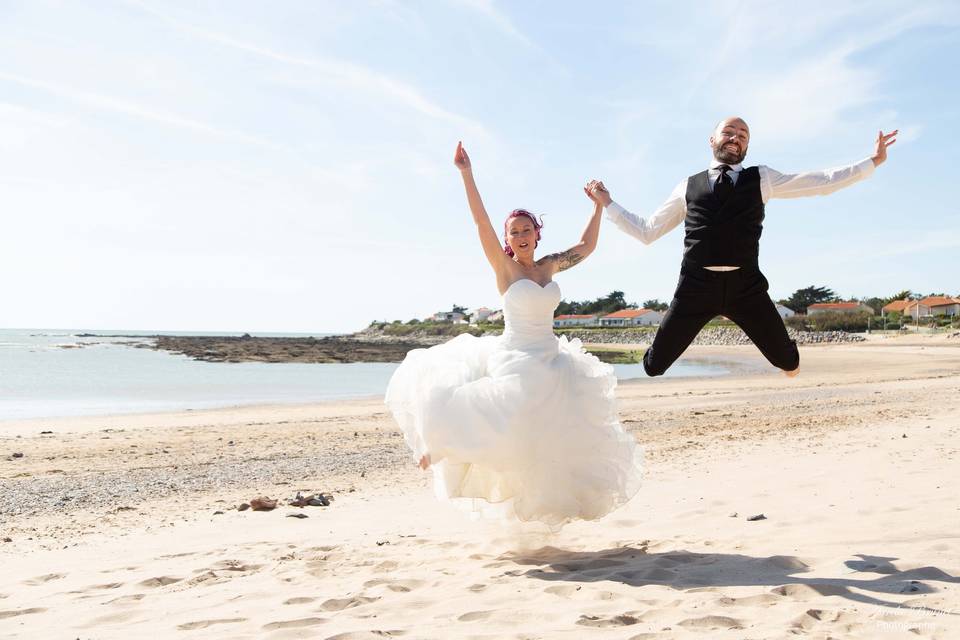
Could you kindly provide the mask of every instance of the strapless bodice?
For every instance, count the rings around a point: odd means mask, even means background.
[[[553,313],[561,300],[560,286],[553,280],[542,287],[531,279],[521,279],[511,284],[503,295],[504,322],[505,326],[503,336],[509,348],[525,350],[556,349],[556,339],[553,332]]]

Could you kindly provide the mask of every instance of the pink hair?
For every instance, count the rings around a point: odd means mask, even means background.
[[[536,239],[535,248],[542,236],[540,231],[543,226],[542,220],[538,221],[534,214],[524,209],[514,209],[506,218],[504,224],[504,251],[508,256],[513,257],[514,253],[508,242],[508,225],[512,219],[523,216],[529,219],[533,225],[536,231]]]

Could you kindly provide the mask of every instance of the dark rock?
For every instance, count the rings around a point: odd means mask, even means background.
[[[241,503],[241,504],[237,506],[237,510],[242,512],[251,508],[251,505],[247,503]]]
[[[763,520],[767,519],[765,515],[761,513],[761,514],[754,515],[747,518],[747,521],[756,521]]]
[[[297,518],[300,519],[304,519],[309,517],[308,515],[301,512],[296,512],[298,513],[293,513],[287,514],[286,518],[287,517]]]
[[[24,456],[24,454],[19,452],[16,452],[12,454],[12,458],[16,459],[23,458]]]

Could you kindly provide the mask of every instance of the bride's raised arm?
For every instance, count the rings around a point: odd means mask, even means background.
[[[497,235],[491,223],[482,201],[472,173],[472,166],[468,155],[461,142],[458,143],[454,159],[454,163],[461,172],[469,206],[478,231],[482,247],[488,261],[498,275],[503,269],[506,257]]]
[[[598,241],[600,225],[603,209],[603,205],[594,192],[598,187],[602,189],[602,184],[592,182],[584,187],[584,191],[594,204],[594,209],[582,234],[580,241],[571,248],[561,252],[548,255],[537,261],[539,264],[552,263],[554,273],[568,269],[578,264],[592,253],[595,249]]]

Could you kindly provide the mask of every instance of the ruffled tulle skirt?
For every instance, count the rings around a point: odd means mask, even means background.
[[[618,422],[614,394],[616,379],[612,368],[583,350],[580,341],[552,337],[526,348],[513,348],[506,336],[479,337],[463,334],[442,345],[410,351],[389,382],[385,400],[396,419],[416,460],[429,453],[438,496],[479,512],[522,521],[540,521],[554,528],[576,519],[592,520],[602,517],[630,499],[640,487],[640,449]]]

